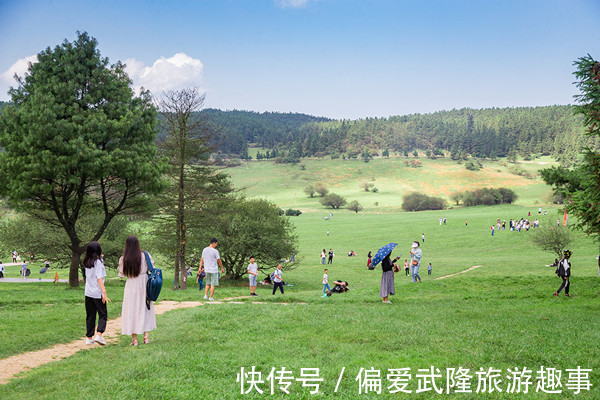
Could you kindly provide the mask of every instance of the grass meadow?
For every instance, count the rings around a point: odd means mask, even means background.
[[[571,298],[551,296],[561,283],[549,265],[555,257],[532,246],[528,232],[498,231],[492,238],[489,228],[495,220],[536,216],[539,205],[549,212],[541,223],[555,223],[559,211],[546,205],[547,190],[538,181],[505,175],[499,162],[498,168],[521,196],[518,204],[488,207],[456,208],[440,211],[409,213],[397,211],[402,198],[396,190],[401,179],[394,174],[377,176],[380,160],[368,164],[351,162],[357,170],[344,179],[335,177],[346,165],[333,160],[332,165],[310,160],[303,172],[292,166],[271,167],[272,182],[266,177],[268,163],[251,163],[232,172],[235,182],[256,180],[248,193],[269,198],[284,207],[301,208],[307,212],[293,219],[300,243],[298,268],[284,272],[285,294],[271,295],[271,288],[258,286],[256,299],[240,299],[238,303],[207,304],[194,308],[170,311],[157,317],[158,330],[151,332],[151,344],[132,348],[125,336],[117,344],[92,349],[24,373],[0,388],[0,399],[187,399],[294,398],[385,399],[390,398],[531,399],[600,399],[600,335],[597,245],[579,232],[573,245]],[[71,289],[66,284],[38,283],[20,284],[0,283],[0,358],[79,339],[85,332],[83,288]],[[389,296],[393,304],[382,304],[378,295],[382,269],[366,270],[366,254],[390,242],[400,243],[392,255],[402,254],[403,261],[413,240],[419,240],[425,232],[420,283],[413,283],[401,272],[395,275],[396,296]],[[333,210],[333,219],[322,218],[330,213],[301,192],[310,176],[331,179],[326,182],[351,200],[378,199],[380,206],[367,207],[364,216],[345,210]],[[275,395],[270,395],[269,371],[291,369],[293,378],[302,378],[302,368],[319,368],[320,392],[314,395],[297,380],[293,380],[286,395],[275,386]],[[416,188],[427,179],[431,187],[448,181],[448,189],[438,189],[441,196],[470,181],[468,177],[459,177],[460,170],[433,183],[435,173],[427,165],[418,171],[398,165],[398,173],[406,178],[405,187]],[[321,297],[323,268],[319,256],[322,249],[332,248],[336,255],[329,269],[329,280],[348,280],[351,291],[328,298]],[[563,370],[561,394],[536,393],[536,375],[541,366]],[[472,393],[446,393],[447,367],[470,369]],[[237,374],[253,366],[262,373],[264,393],[241,394]],[[532,369],[529,393],[506,393],[509,369]],[[567,369],[590,368],[592,388],[577,394],[567,387]],[[501,370],[498,386],[503,392],[477,393],[479,368]],[[388,369],[410,368],[409,393],[389,393]],[[119,316],[124,283],[117,279],[108,279],[109,319]],[[357,376],[362,368],[381,372],[381,393],[360,391]],[[420,371],[432,366],[441,370],[436,382],[444,391],[443,395],[429,390],[418,394]],[[215,293],[216,300],[247,295],[248,289],[241,283],[223,281]],[[195,284],[185,292],[163,289],[160,300],[202,300]],[[380,193],[361,193],[358,186],[363,177],[373,175]],[[474,267],[480,268],[439,281],[435,278]],[[432,262],[433,276],[427,276],[426,264]],[[439,225],[439,217],[447,217],[447,225]],[[345,372],[335,393],[342,368]],[[346,256],[353,249],[358,257]]]

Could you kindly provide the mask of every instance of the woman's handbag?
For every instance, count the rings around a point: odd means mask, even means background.
[[[412,263],[413,267],[414,266],[418,265],[418,261],[417,260],[413,260]]]

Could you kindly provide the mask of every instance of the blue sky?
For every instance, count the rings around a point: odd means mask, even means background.
[[[263,111],[299,112],[326,117],[350,119],[431,112],[466,107],[475,108],[569,104],[577,90],[573,84],[573,61],[588,53],[600,59],[600,0],[395,0],[236,0],[142,1],[0,0],[0,100],[8,100],[7,91],[15,71],[22,76],[27,60],[45,48],[76,39],[76,31],[86,31],[98,40],[101,53],[113,62],[120,60],[126,63],[136,86],[142,85],[158,95],[163,90],[197,85],[206,92],[206,107]]]

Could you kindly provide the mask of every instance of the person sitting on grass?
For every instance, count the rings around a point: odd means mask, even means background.
[[[334,288],[326,293],[329,297],[333,293],[344,293],[348,291],[349,289],[349,285],[347,281],[346,281],[337,280],[333,282],[334,286]]]

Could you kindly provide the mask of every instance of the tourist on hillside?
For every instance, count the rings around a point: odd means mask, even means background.
[[[411,272],[412,282],[421,282],[421,278],[419,274],[419,270],[421,262],[422,255],[422,251],[419,246],[419,242],[415,241],[412,245],[410,250],[411,264]]]
[[[333,282],[334,286],[334,288],[329,291],[327,295],[330,295],[330,293],[344,293],[348,291],[349,289],[349,285],[347,281],[337,280]]]
[[[409,275],[410,267],[408,259],[405,259],[404,265],[405,275],[406,276],[408,276]]]
[[[0,260],[0,278],[4,278],[4,266],[2,262]]]
[[[372,253],[370,250],[368,253],[367,259],[368,257],[367,262],[367,268],[369,269],[373,269],[375,268],[371,268],[372,260]]]
[[[103,336],[107,323],[107,302],[110,302],[104,284],[106,273],[104,265],[101,259],[102,249],[100,243],[93,241],[88,244],[83,263],[83,274],[85,282],[85,298],[86,320],[86,339],[85,343],[91,345],[95,343],[102,345],[106,344]],[[98,323],[96,328],[96,313],[98,316]],[[94,337],[94,331],[96,331],[96,335]]]
[[[327,253],[325,249],[324,248],[321,254],[321,264],[324,265],[326,264],[327,258]]]
[[[138,346],[137,336],[143,334],[143,343],[149,344],[149,331],[156,329],[156,320],[153,302],[146,303],[146,286],[148,278],[148,266],[146,258],[146,252],[142,252],[137,237],[132,235],[127,237],[124,250],[123,255],[119,260],[118,269],[118,273],[121,278],[127,278],[125,285],[122,307],[121,335],[131,335],[132,339],[131,346]],[[154,264],[153,260],[148,253],[149,260]]]
[[[425,235],[423,232],[422,237],[422,241],[424,244],[425,240]]]
[[[392,262],[391,258],[390,260],[391,250],[383,259],[381,263],[382,269],[382,275],[379,295],[382,299],[383,303],[391,304],[388,298],[389,295],[395,295],[394,274],[394,268],[398,269],[395,261],[399,260],[397,256]]]
[[[326,269],[324,270],[323,281],[323,293],[327,293],[325,292],[331,290],[331,289],[328,282],[328,269]]]
[[[277,289],[279,286],[281,294],[284,294],[283,282],[282,277],[282,269],[281,271],[282,265],[278,264],[276,269],[273,274],[273,285],[274,285],[272,294],[275,295]]]
[[[332,261],[334,257],[334,253],[330,247],[330,249],[328,253],[328,262],[326,263],[331,264],[332,264]]]
[[[204,300],[214,301],[213,294],[214,296],[215,287],[219,285],[218,265],[224,275],[225,271],[220,256],[219,251],[216,249],[218,242],[216,238],[212,238],[208,247],[204,248],[202,253],[202,257],[199,264],[199,272],[203,265],[206,275],[206,284]],[[210,291],[210,296],[208,299],[209,289]]]
[[[558,266],[555,272],[562,280],[561,285],[558,290],[553,294],[556,298],[562,290],[565,289],[565,296],[570,297],[569,293],[570,285],[571,264],[569,260],[572,254],[570,250],[565,250],[563,259],[560,261]]]
[[[427,268],[428,272],[428,275],[432,275],[432,265],[433,264],[429,263]]]
[[[495,236],[494,235],[495,228],[493,224],[491,227],[491,236]]]
[[[14,251],[12,253],[12,262],[15,263],[17,262],[17,253],[18,252]]]
[[[248,270],[249,280],[250,296],[258,296],[255,292],[257,284],[257,280],[258,268],[257,264],[255,263],[255,259],[254,257],[250,257],[247,272]]]
[[[26,263],[22,263],[21,268],[21,279],[26,279],[27,265]]]

